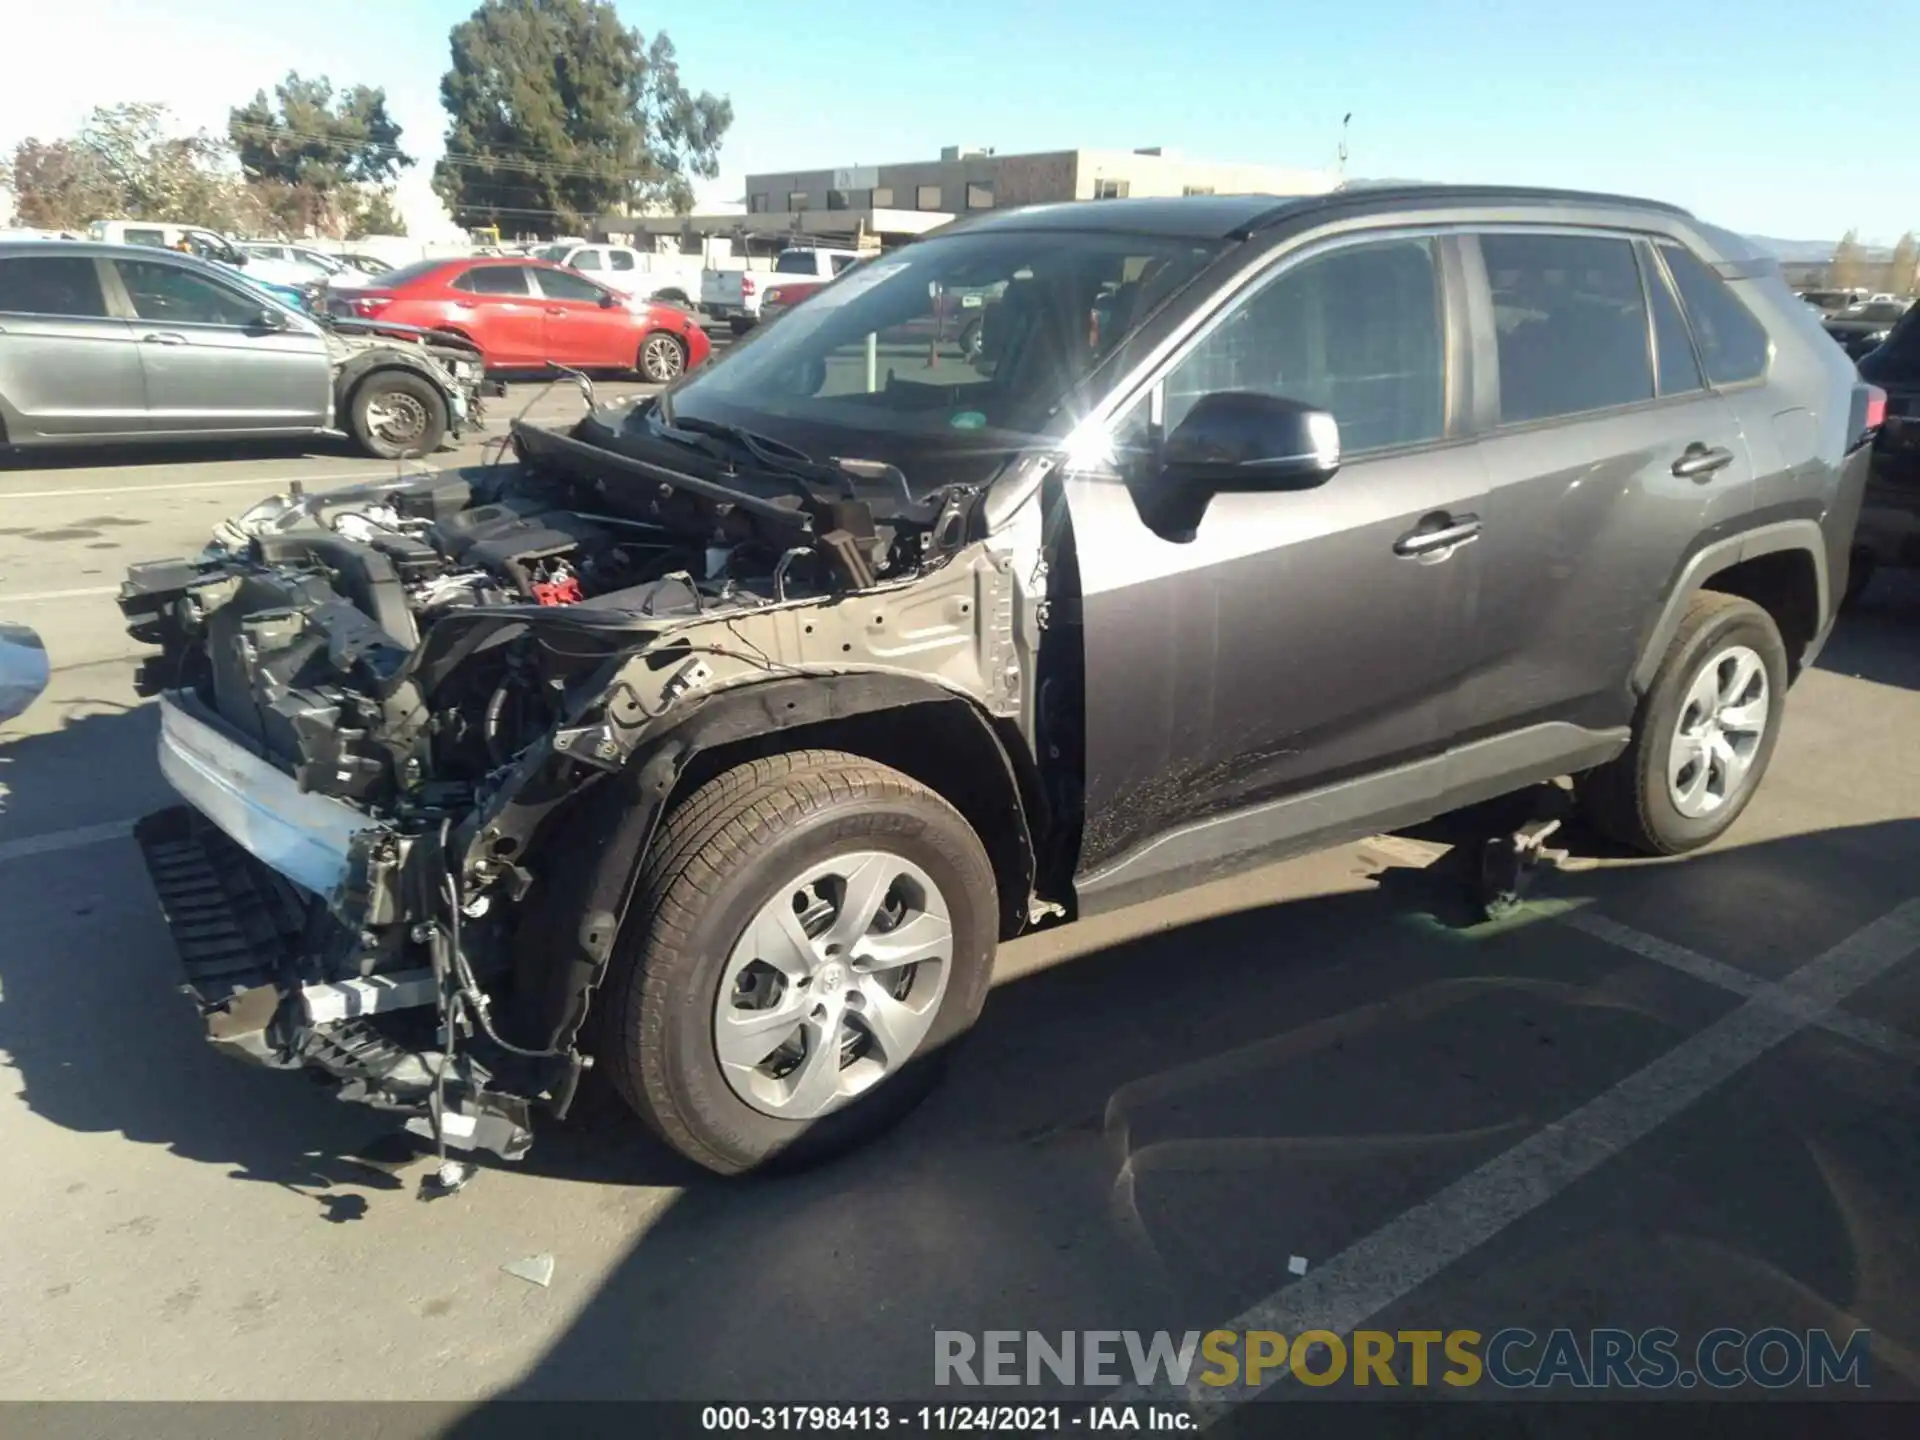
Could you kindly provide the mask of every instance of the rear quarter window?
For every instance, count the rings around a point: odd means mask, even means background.
[[[106,318],[107,312],[94,261],[85,257],[18,256],[0,260],[0,312],[87,318]]]
[[[1766,329],[1738,297],[1732,286],[1689,250],[1671,242],[1662,242],[1657,248],[1672,277],[1693,332],[1701,362],[1710,383],[1720,387],[1760,379],[1766,372],[1771,356],[1771,342]]]

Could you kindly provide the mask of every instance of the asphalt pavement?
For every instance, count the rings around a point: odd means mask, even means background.
[[[248,1070],[214,1056],[174,984],[172,956],[128,824],[166,799],[111,593],[126,563],[195,549],[214,521],[299,479],[311,487],[392,472],[332,446],[280,446],[248,452],[78,454],[0,468],[0,617],[38,626],[56,667],[52,690],[0,736],[0,1308],[0,1399],[663,1398],[766,1400],[928,1394],[936,1331],[1619,1328],[1872,1331],[1872,1394],[1920,1396],[1920,653],[1920,584],[1883,575],[1796,690],[1766,788],[1725,844],[1676,863],[1622,862],[1574,828],[1569,843],[1598,867],[1549,877],[1515,920],[1477,925],[1464,908],[1460,857],[1499,821],[1484,809],[1005,946],[984,1020],[936,1097],[882,1143],[831,1167],[775,1180],[723,1183],[681,1165],[597,1089],[519,1165],[492,1164],[458,1196],[416,1199],[423,1166],[378,1114],[336,1103],[303,1078]],[[580,408],[565,387],[493,403],[558,420]],[[504,1268],[551,1256],[544,1286]],[[442,462],[478,460],[472,440]]]

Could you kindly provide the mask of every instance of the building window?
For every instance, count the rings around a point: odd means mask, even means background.
[[[809,196],[807,191],[800,190],[788,192],[786,209],[790,212],[801,212],[808,209]]]
[[[760,214],[768,212],[769,204],[769,196],[766,192],[753,193],[749,198],[749,207],[750,213]]]
[[[940,185],[921,185],[916,188],[916,208],[925,211],[936,211],[942,209],[942,194]]]
[[[1125,180],[1104,179],[1095,181],[1094,198],[1099,199],[1125,198],[1129,195],[1130,183]]]
[[[893,187],[874,187],[870,193],[870,207],[875,209],[884,208],[890,208],[895,204]]]
[[[966,185],[966,205],[969,210],[989,209],[994,207],[994,187],[992,181],[972,181]]]
[[[850,196],[848,191],[839,189],[829,189],[827,193],[827,210],[832,211],[844,211],[850,209]]]
[[[1183,196],[1194,196],[1213,195],[1216,189],[1211,186],[1199,186],[1189,185],[1183,187]]]

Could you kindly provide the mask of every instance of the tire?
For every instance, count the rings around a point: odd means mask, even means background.
[[[404,370],[393,369],[375,371],[355,386],[348,404],[348,425],[355,440],[366,454],[383,459],[410,459],[428,456],[439,447],[448,426],[447,404],[439,389],[423,376]]]
[[[982,322],[976,319],[968,322],[959,333],[958,340],[961,355],[964,360],[970,363],[977,361],[982,354]]]
[[[688,357],[688,348],[682,340],[665,330],[656,330],[646,335],[642,340],[636,359],[636,367],[643,378],[651,383],[669,384],[685,373]]]
[[[737,337],[745,336],[754,326],[755,322],[751,318],[737,316],[729,318],[729,326],[732,334]]]
[[[1609,837],[1645,855],[1674,855],[1700,848],[1720,837],[1739,817],[1762,781],[1778,736],[1788,679],[1788,656],[1777,627],[1767,611],[1743,598],[1704,591],[1693,599],[1638,710],[1631,744],[1618,758],[1580,778],[1577,789],[1584,813]],[[1756,661],[1764,686],[1757,693],[1749,683],[1735,702],[1758,693],[1765,701],[1757,733],[1731,725],[1706,727],[1726,746],[1706,760],[1707,779],[1700,782],[1699,759],[1670,777],[1669,769],[1684,759],[1679,727],[1706,712],[1698,701],[1708,690],[1707,670],[1736,683],[1748,667],[1747,656]],[[1754,713],[1749,703],[1728,702],[1716,715],[1751,721]],[[1730,753],[1739,755],[1738,778],[1729,779]],[[1684,794],[1697,780],[1702,788],[1689,805]],[[1707,710],[1721,701],[1710,697]]]
[[[623,1098],[670,1147],[722,1175],[820,1160],[869,1140],[908,1113],[933,1087],[955,1042],[972,1026],[984,1002],[997,940],[998,906],[994,873],[978,835],[944,799],[898,771],[848,754],[801,750],[756,760],[717,776],[670,812],[650,850],[600,996],[597,1059]],[[844,965],[836,962],[825,918],[790,902],[832,891],[799,889],[809,876],[855,855],[916,873],[924,887],[903,874],[886,893],[899,909],[896,934],[909,923],[941,944],[934,908],[941,901],[949,928],[944,959],[889,970],[862,969],[863,947],[887,932],[874,930],[846,944]],[[765,1038],[733,1042],[732,1066],[723,1066],[719,1030],[728,1017],[751,1017],[755,989],[775,1013],[822,998],[835,1004],[834,1019],[821,1022],[822,1004],[789,1031],[784,1020],[765,1029],[772,1045],[803,1049],[786,1078],[777,1075],[782,1051],[756,1061]],[[861,1018],[863,1009],[898,1017],[920,993],[928,996],[901,1032],[925,1029],[890,1062]],[[781,955],[797,911],[809,949],[810,983],[792,986],[754,955]],[[868,1082],[871,1087],[811,1110],[807,1077],[825,1080],[830,1094]],[[881,1012],[873,983],[912,970],[908,989]],[[776,1092],[791,1089],[792,1114],[780,1114]],[[815,1053],[832,1059],[832,1065],[808,1066]],[[816,1047],[816,1035],[838,1036]]]

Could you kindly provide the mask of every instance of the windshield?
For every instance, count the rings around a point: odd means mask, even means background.
[[[723,364],[696,373],[669,395],[670,413],[735,424],[779,435],[788,420],[792,443],[815,452],[886,459],[900,465],[917,491],[955,482],[926,471],[948,457],[1021,448],[1054,425],[1061,403],[1143,320],[1196,276],[1222,248],[1221,243],[1099,232],[988,230],[920,241],[850,271],[735,351]],[[826,432],[803,439],[800,429]]]

